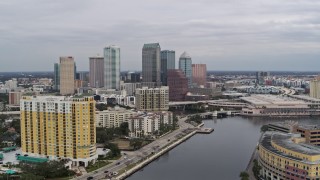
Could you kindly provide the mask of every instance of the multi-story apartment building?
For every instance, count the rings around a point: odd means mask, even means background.
[[[192,60],[190,55],[186,52],[182,53],[179,59],[179,69],[183,71],[188,80],[188,86],[191,87],[192,85]]]
[[[172,112],[165,111],[167,112],[163,112],[153,113],[143,114],[130,118],[129,119],[128,125],[129,129],[129,136],[133,137],[137,137],[148,136],[156,135],[155,133],[159,131],[162,124],[163,125],[173,125],[173,116]]]
[[[192,64],[192,82],[198,86],[203,86],[203,88],[206,84],[207,72],[206,64]]]
[[[60,94],[63,95],[70,95],[74,94],[75,90],[75,76],[76,68],[75,64],[74,59],[73,57],[60,57],[60,63],[58,67],[59,71],[59,78],[60,84],[59,82],[60,88]],[[55,67],[56,69],[56,64]]]
[[[301,137],[300,134],[289,134],[278,132],[266,132],[262,137],[258,149],[258,163],[262,168],[260,172],[264,179],[275,180],[287,179],[294,180],[300,179],[309,180],[315,180],[320,179],[320,151],[319,147],[318,147],[305,143],[305,138]]]
[[[148,44],[144,44],[142,51],[142,78],[143,82],[153,82],[157,84],[155,85],[160,85],[161,83],[161,56],[160,58],[161,49],[159,43],[152,43]]]
[[[317,98],[319,99],[320,97],[320,76],[316,78],[311,81],[310,82],[310,97]]]
[[[107,127],[105,128],[119,127],[122,123],[127,122],[128,122],[129,118],[133,117],[133,116],[137,115],[137,112],[130,110],[129,110],[117,108],[108,110],[100,111],[96,111],[96,126],[99,127]]]
[[[22,94],[22,92],[9,92],[9,105],[14,105],[18,106],[20,105],[20,101]]]
[[[318,125],[314,125],[298,124],[298,122],[296,121],[283,121],[285,122],[280,122],[272,123],[268,124],[268,130],[271,131],[276,131],[288,133],[296,133],[301,134],[301,137],[305,138],[305,142],[311,144],[318,146],[320,146],[320,126]]]
[[[168,103],[169,105],[169,87],[165,86],[161,86],[160,88],[150,88],[144,87],[136,89],[136,94],[135,92],[136,98],[136,109],[140,111],[167,111],[169,108]]]
[[[162,50],[161,53],[161,79],[162,85],[167,86],[167,81],[168,73],[167,73],[169,69],[175,69],[175,51],[171,50]]]
[[[95,162],[98,156],[96,153],[95,105],[94,97],[85,97],[45,96],[23,96],[20,102],[21,122],[21,146],[22,152],[32,156],[45,157],[51,159],[70,159],[73,166],[87,166],[89,162]]]
[[[13,90],[17,88],[18,86],[18,82],[16,78],[12,78],[11,80],[5,81],[5,87],[11,90]]]
[[[120,48],[116,46],[112,45],[104,48],[104,85],[105,89],[114,89],[119,90],[120,88]]]
[[[301,135],[301,137],[304,137],[307,143],[309,143],[315,145],[320,146],[320,126],[316,125],[297,125],[296,127],[295,125],[293,132],[302,134]]]

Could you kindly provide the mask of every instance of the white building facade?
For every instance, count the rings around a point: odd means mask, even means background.
[[[173,116],[172,112],[167,111],[163,111],[163,112],[154,113],[142,114],[141,115],[130,118],[128,123],[129,127],[129,136],[132,137],[136,137],[151,136],[156,135],[156,134],[160,129],[161,125],[173,125]]]
[[[114,109],[102,111],[96,111],[96,126],[99,127],[104,127],[108,128],[119,127],[122,123],[127,122],[128,122],[129,118],[130,118],[137,115],[137,112],[131,111],[133,110],[128,110],[117,108]]]

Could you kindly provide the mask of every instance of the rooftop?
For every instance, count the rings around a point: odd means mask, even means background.
[[[298,125],[298,122],[296,121],[286,121],[282,122],[276,122],[268,124],[270,126],[274,126],[281,127],[285,128],[290,129],[293,127]]]
[[[186,52],[183,52],[180,57],[181,58],[190,58],[191,60],[191,56]]]
[[[300,105],[298,106],[303,106],[308,107],[306,102],[299,100],[294,99],[289,97],[278,95],[253,95],[245,97],[241,97],[239,98],[255,106],[295,106]]]
[[[320,103],[320,99],[311,97],[310,96],[300,95],[291,95],[291,97],[303,100],[308,101],[312,101]]]
[[[26,156],[17,156],[17,160],[26,162],[31,163],[41,163],[46,162],[49,160],[46,158],[41,158]]]
[[[305,125],[300,125],[297,127],[309,130],[320,130],[320,125],[319,124],[317,125],[318,124],[314,125],[307,125],[303,124]]]
[[[300,161],[309,164],[319,164],[320,160],[314,161],[309,161],[305,159],[298,158],[282,152],[274,148],[271,144],[271,142],[272,142],[286,149],[299,153],[312,156],[320,156],[320,151],[319,147],[303,143],[294,143],[291,138],[298,136],[297,134],[289,134],[277,132],[266,132],[263,136],[260,142],[260,145],[272,152],[281,156],[298,161]]]
[[[45,96],[25,96],[21,99],[27,100],[28,102],[28,100],[43,101],[72,101],[70,100],[75,99],[89,97],[93,97],[93,95],[85,94],[80,94],[82,95],[68,96],[47,96],[49,95]]]
[[[158,48],[159,47],[160,49],[160,44],[158,43],[147,43],[149,44],[145,44],[144,43],[143,48]]]

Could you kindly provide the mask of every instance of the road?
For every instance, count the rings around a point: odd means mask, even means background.
[[[106,171],[111,172],[117,172],[124,168],[128,165],[131,164],[136,163],[145,158],[151,154],[160,150],[171,142],[177,139],[181,136],[186,134],[186,130],[187,131],[194,128],[195,127],[187,123],[184,121],[188,118],[186,117],[182,118],[179,118],[178,124],[180,128],[176,130],[159,138],[147,145],[146,145],[138,150],[129,152],[124,152],[128,155],[124,156],[120,159],[112,163],[93,172],[88,173],[82,176],[75,178],[76,179],[81,180],[85,180],[89,177],[93,177],[93,179],[101,179],[106,178],[107,173],[103,173]],[[110,178],[113,179],[115,178]]]
[[[283,87],[281,87],[281,91],[282,89],[283,94],[290,95],[294,95],[295,93],[296,92],[292,89],[290,89]]]

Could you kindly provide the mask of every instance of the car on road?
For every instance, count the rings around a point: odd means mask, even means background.
[[[105,171],[103,172],[105,173],[109,173],[109,171],[107,170]]]
[[[117,162],[116,165],[120,165],[120,162]]]
[[[112,175],[114,176],[118,175],[118,172],[113,172]]]
[[[86,179],[88,180],[92,180],[93,178],[94,177],[90,176]]]

